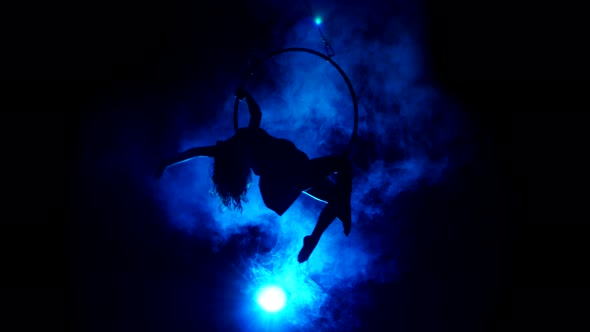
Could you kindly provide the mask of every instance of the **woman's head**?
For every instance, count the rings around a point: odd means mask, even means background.
[[[252,172],[249,166],[242,157],[241,151],[227,142],[218,142],[216,153],[211,169],[212,186],[211,194],[217,197],[225,208],[236,209],[242,211],[241,201],[247,202],[246,195],[252,180]]]

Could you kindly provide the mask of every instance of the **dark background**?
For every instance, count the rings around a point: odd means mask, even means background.
[[[109,233],[109,225],[76,226],[74,196],[100,197],[100,192],[71,192],[82,147],[78,131],[88,98],[146,87],[172,90],[194,75],[214,75],[209,62],[227,62],[226,71],[240,69],[231,59],[270,39],[273,29],[290,22],[255,19],[257,2],[160,3],[127,1],[112,3],[48,3],[11,6],[3,12],[3,100],[2,113],[4,197],[1,239],[1,301],[3,330],[25,330],[32,327],[62,330],[99,330],[115,321],[135,322],[142,330],[170,330],[231,328],[221,315],[194,317],[194,312],[224,310],[211,293],[202,293],[198,301],[170,288],[155,293],[161,304],[149,304],[162,313],[161,325],[142,326],[138,310],[122,310],[137,289],[120,289],[109,269],[141,271],[150,276],[136,284],[182,283],[182,278],[197,278],[210,289],[223,286],[224,265],[203,243],[189,242],[184,235],[161,226],[156,217],[130,221],[130,226],[117,233]],[[501,195],[509,202],[503,223],[505,247],[498,255],[500,280],[492,296],[483,299],[485,311],[455,313],[455,301],[470,297],[461,296],[462,264],[476,259],[481,245],[469,242],[469,232],[486,232],[464,224],[456,248],[436,236],[416,253],[416,268],[397,283],[376,285],[370,292],[382,294],[372,311],[358,314],[367,331],[383,325],[403,330],[461,330],[463,321],[476,321],[486,331],[549,330],[587,330],[588,291],[586,191],[586,129],[588,53],[584,48],[583,10],[566,4],[542,6],[538,3],[445,1],[427,3],[427,42],[431,57],[430,68],[437,81],[493,139],[493,152],[489,165],[502,190],[474,195],[482,200],[488,195]],[[161,238],[164,246],[186,246],[187,258],[174,260],[155,245],[141,242],[130,248],[125,240],[133,234],[133,223],[147,222],[144,238]],[[469,203],[470,194],[451,202],[437,202],[435,193],[424,193],[420,197],[434,212],[445,204]],[[94,315],[78,308],[93,301],[113,302],[113,309]],[[184,17],[180,8],[201,7],[203,17]],[[112,288],[92,289],[89,275],[105,281]],[[415,225],[416,235],[427,227],[437,231],[437,225],[424,221]],[[436,306],[427,301],[434,291],[443,294]],[[404,313],[395,323],[387,320],[392,310]],[[424,275],[432,275],[432,287],[422,290]],[[445,324],[430,326],[428,320],[434,316]],[[450,254],[463,257],[448,263],[442,261]],[[197,39],[202,47],[184,43],[186,39]],[[91,235],[92,240],[83,244],[75,239]],[[199,268],[186,263],[193,259],[201,261]],[[146,216],[160,213],[146,206]],[[285,15],[295,20],[303,11]],[[111,243],[110,250],[100,246],[103,241]],[[98,210],[92,212],[104,218],[106,212]],[[112,202],[114,213],[121,202]],[[406,302],[391,301],[394,295]],[[129,273],[130,279],[142,274]]]

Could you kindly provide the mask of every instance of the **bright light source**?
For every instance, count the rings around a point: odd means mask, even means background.
[[[274,285],[262,287],[258,292],[257,297],[257,302],[265,311],[272,312],[276,312],[280,310],[285,306],[286,300],[286,295],[284,291],[281,287]]]
[[[320,17],[316,17],[315,19],[315,23],[316,25],[320,25],[322,23],[322,19]]]

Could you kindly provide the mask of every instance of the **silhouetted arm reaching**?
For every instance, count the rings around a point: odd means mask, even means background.
[[[206,146],[204,147],[200,147],[192,148],[181,153],[176,156],[169,159],[161,163],[158,167],[156,173],[157,178],[161,177],[164,172],[168,167],[187,161],[196,157],[215,157],[215,146]]]
[[[247,91],[242,88],[239,88],[236,93],[239,100],[241,100],[245,98],[247,103],[250,115],[250,119],[249,126],[251,128],[260,128],[262,114],[259,106],[253,98]]]

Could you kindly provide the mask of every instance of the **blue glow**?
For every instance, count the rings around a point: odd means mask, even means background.
[[[316,17],[315,19],[315,23],[316,25],[320,25],[322,23],[322,19],[320,17]]]
[[[272,312],[276,312],[280,310],[285,306],[287,299],[285,292],[281,287],[274,285],[265,286],[260,289],[257,295],[257,302],[265,311]]]
[[[216,251],[237,238],[240,244],[239,262],[225,262],[239,266],[231,277],[242,293],[243,299],[235,302],[242,314],[236,321],[244,321],[244,330],[342,330],[355,324],[355,306],[367,292],[354,290],[360,284],[368,282],[393,282],[398,276],[399,226],[392,203],[399,194],[426,180],[433,182],[443,175],[450,161],[444,149],[436,159],[427,154],[452,143],[464,132],[456,123],[452,109],[432,86],[424,83],[421,65],[421,51],[408,28],[395,26],[369,41],[365,34],[366,26],[360,15],[330,15],[330,23],[338,27],[339,35],[332,37],[332,43],[351,46],[338,50],[338,63],[348,74],[359,96],[359,141],[366,143],[352,157],[356,167],[352,197],[352,230],[349,237],[344,236],[341,222],[337,220],[328,228],[309,260],[301,265],[296,260],[304,238],[311,233],[324,204],[303,195],[280,217],[267,209],[260,196],[257,176],[249,191],[243,214],[219,210],[219,203],[210,197],[209,159],[197,159],[169,169],[157,186],[159,198],[165,206],[169,221],[180,229],[211,242]],[[336,70],[324,61],[307,54],[285,54],[265,64],[271,73],[266,77],[254,76],[247,87],[260,105],[263,113],[261,126],[272,135],[290,140],[312,158],[340,152],[347,143],[353,123],[351,100],[345,85]],[[196,146],[210,145],[233,135],[233,87],[228,85],[226,101],[213,100],[219,115],[199,127],[187,125],[180,114],[169,135],[178,139],[178,152]],[[285,46],[299,45],[312,48],[318,41],[317,31],[311,31],[308,18],[280,38]],[[267,297],[260,297],[262,288],[278,284],[285,294],[284,307],[270,305],[272,313],[263,311]],[[248,111],[240,105],[239,123],[242,127],[248,123]],[[258,228],[262,235],[253,237],[248,228]],[[194,104],[189,109],[199,109],[200,105]],[[314,24],[321,24],[321,18],[317,17]]]

